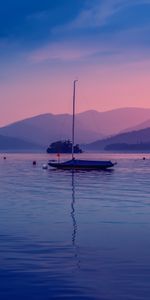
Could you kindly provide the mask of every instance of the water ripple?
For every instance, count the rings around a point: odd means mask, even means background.
[[[113,172],[96,171],[86,172],[76,172],[52,170],[43,170],[42,166],[48,159],[47,155],[33,154],[9,154],[6,161],[0,159],[0,238],[1,242],[0,253],[0,299],[37,299],[41,300],[56,299],[84,299],[131,300],[138,299],[149,300],[150,290],[149,282],[150,270],[150,259],[149,255],[150,243],[150,204],[149,191],[150,163],[149,154],[144,154],[146,160],[142,160],[142,154],[127,155],[109,154],[109,159],[117,160],[118,164]],[[88,158],[108,158],[108,154],[86,154]],[[33,166],[32,161],[37,159],[37,165]]]

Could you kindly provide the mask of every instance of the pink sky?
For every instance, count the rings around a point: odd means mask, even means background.
[[[144,61],[142,62],[138,62],[123,64],[112,64],[109,66],[95,65],[76,67],[66,70],[62,67],[58,72],[56,69],[51,71],[34,73],[24,72],[19,74],[19,69],[16,73],[14,77],[7,83],[1,85],[1,90],[0,97],[3,104],[1,108],[1,112],[0,125],[4,125],[26,117],[49,112],[57,114],[66,112],[71,114],[72,106],[72,82],[77,76],[79,80],[77,88],[77,101],[76,108],[77,112],[93,109],[100,111],[105,111],[120,107],[150,107],[150,92],[149,83],[150,73],[149,69],[150,65],[150,61]]]

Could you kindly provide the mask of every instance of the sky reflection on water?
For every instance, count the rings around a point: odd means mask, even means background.
[[[112,172],[99,172],[95,171],[87,172],[75,172],[52,170],[43,170],[41,165],[47,161],[47,155],[25,155],[9,154],[6,161],[0,160],[0,238],[1,242],[0,253],[0,299],[46,299],[106,299],[116,300],[149,299],[150,293],[149,279],[150,273],[150,258],[149,254],[150,244],[150,217],[149,183],[150,173],[150,163],[149,154],[145,155],[147,159],[143,162],[142,155],[111,155],[111,159],[117,160],[118,164]],[[32,166],[32,161],[36,156],[37,166]],[[95,159],[99,154],[92,154]]]

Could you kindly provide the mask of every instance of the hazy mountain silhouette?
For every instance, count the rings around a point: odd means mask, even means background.
[[[17,151],[21,151],[26,150],[24,151],[33,150],[42,150],[42,148],[37,145],[33,143],[27,142],[21,139],[0,135],[0,151],[6,151],[10,150]]]
[[[145,128],[147,129],[141,129],[143,130],[129,132],[116,135],[105,139],[96,141],[87,145],[86,144],[86,149],[92,150],[96,150],[96,151],[100,150],[104,150],[106,146],[114,144],[124,143],[125,144],[135,144],[146,143],[150,143],[150,128]],[[108,147],[107,148],[108,150]]]
[[[116,134],[124,130],[128,127],[136,126],[140,123],[147,121],[150,117],[150,109],[136,108],[122,108],[104,112],[98,112],[94,110],[91,110],[76,114],[75,139],[75,143],[90,143],[108,136]],[[19,138],[32,143],[35,143],[41,146],[47,147],[50,143],[58,140],[71,139],[72,123],[72,116],[68,114],[61,114],[57,115],[51,114],[44,114],[37,116],[33,117],[13,123],[4,127],[0,128],[0,134],[11,137]]]
[[[72,125],[72,116],[68,114],[57,115],[49,114],[45,114],[23,120],[9,125],[4,127],[0,128],[0,134],[13,137],[22,138],[27,141],[33,142],[41,145],[48,146],[50,143],[58,140],[71,139]],[[81,142],[85,143],[93,141],[99,138],[105,137],[99,131],[95,132],[89,129],[86,129],[86,126],[81,124],[83,123],[80,120],[76,119],[75,139],[77,143],[81,143]]]
[[[110,111],[102,112],[98,112],[93,110],[84,112],[77,115],[77,120],[79,120],[82,122],[82,126],[84,126],[87,130],[91,130],[95,132],[100,132],[104,135],[106,136],[116,134],[122,131],[130,131],[125,129],[127,128],[136,126],[140,123],[147,121],[150,117],[150,109],[140,108],[118,108],[120,109],[115,109]]]
[[[135,131],[143,129],[150,127],[150,119],[146,120],[146,121],[139,124],[133,127],[128,128],[124,130],[123,131],[122,133],[131,131]]]

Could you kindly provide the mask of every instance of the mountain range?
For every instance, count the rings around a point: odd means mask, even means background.
[[[138,136],[135,130],[150,126],[150,109],[138,108],[123,108],[119,109],[115,109],[110,111],[102,112],[91,110],[76,114],[75,123],[75,143],[90,144],[86,147],[89,149],[98,149],[103,147],[99,145],[107,144],[106,140],[110,143],[112,139],[120,140],[125,139],[124,142],[127,142],[131,140],[130,135],[124,135],[124,132],[134,131],[133,135],[136,142],[142,138],[140,132]],[[57,115],[51,114],[43,114],[16,122],[0,128],[0,135],[4,137],[17,139],[34,147],[43,147],[46,149],[49,144],[58,140],[71,139],[72,125],[72,116],[68,114],[61,114]],[[0,144],[0,148],[2,148],[2,141]],[[11,147],[11,140],[8,148]],[[0,140],[3,141],[1,137]]]
[[[150,119],[146,120],[146,121],[139,124],[133,127],[128,128],[124,131],[122,132],[126,132],[135,131],[143,129],[150,127]]]
[[[41,148],[39,145],[22,140],[22,139],[11,137],[0,135],[0,150],[4,152],[9,150],[12,151],[16,152],[17,151],[21,152],[24,151],[31,151],[42,150],[42,146]]]
[[[67,114],[60,115],[46,114],[45,114],[19,121],[1,128],[0,129],[0,134],[11,137],[21,138],[22,139],[29,142],[35,143],[41,146],[47,147],[50,143],[58,140],[71,139],[72,125],[72,116]],[[80,120],[76,120],[76,132],[79,132],[78,139],[77,137],[76,142],[81,143],[81,142],[85,143],[93,141],[99,138],[105,137],[101,133],[92,131],[93,130],[88,129],[84,126]]]
[[[144,122],[145,122],[150,119],[150,109],[140,108],[118,108],[120,109],[116,109],[104,112],[99,112],[92,110],[77,114],[76,118],[77,122],[80,121],[83,127],[94,132],[96,132],[105,136],[107,136],[117,134],[124,131],[132,131],[127,129],[129,128],[133,128]]]
[[[108,138],[96,141],[87,145],[86,146],[85,148],[89,150],[94,150],[98,151],[105,150],[106,148],[110,148],[108,146],[112,145],[120,146],[117,144],[127,144],[132,145],[144,143],[150,143],[150,127],[148,128],[142,129],[140,130],[122,133]]]

